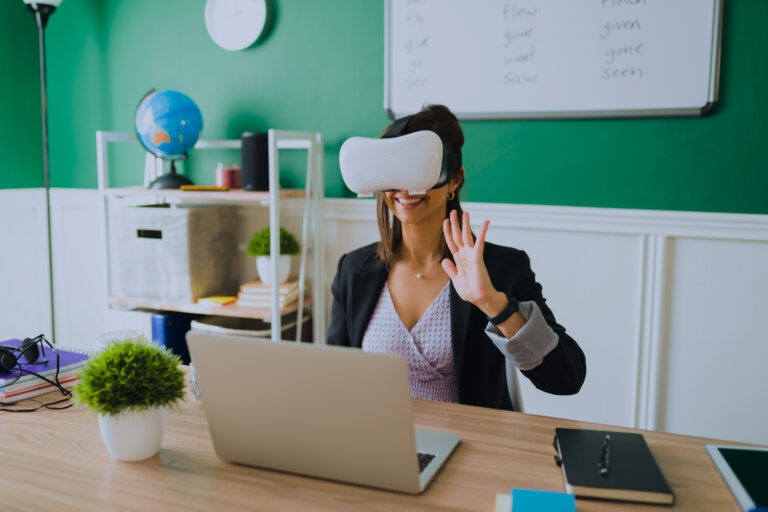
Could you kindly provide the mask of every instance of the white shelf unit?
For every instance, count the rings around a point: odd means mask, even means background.
[[[109,200],[120,197],[154,197],[159,200],[178,203],[187,200],[208,200],[220,202],[269,205],[270,242],[273,275],[278,275],[280,209],[280,198],[304,197],[299,270],[299,291],[297,309],[297,342],[301,339],[308,260],[308,251],[312,253],[311,261],[314,280],[311,292],[312,322],[312,341],[321,344],[325,342],[325,317],[324,294],[321,288],[323,263],[322,230],[322,199],[324,191],[324,146],[322,134],[313,132],[302,132],[269,129],[268,134],[269,174],[269,192],[230,191],[226,192],[196,192],[162,189],[147,189],[142,187],[110,188],[109,181],[108,148],[112,143],[139,143],[135,133],[102,131],[96,131],[98,180],[102,213],[101,219],[104,235],[104,256],[106,263],[107,296],[111,307],[129,307],[121,298],[113,296],[110,247],[109,216]],[[305,150],[308,154],[304,190],[279,190],[279,150]],[[279,310],[279,288],[273,285],[271,296],[273,307],[265,312],[249,308],[242,308],[243,314],[233,313],[228,315],[260,318],[271,317],[271,339],[278,342],[281,338],[281,314],[270,314]],[[242,142],[238,139],[201,140],[196,143],[195,149],[240,149]],[[201,308],[191,304],[189,308],[166,309],[159,305],[151,309],[201,312]],[[217,314],[217,308],[212,308],[206,312]]]

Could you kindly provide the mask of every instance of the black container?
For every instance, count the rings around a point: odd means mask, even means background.
[[[266,132],[243,132],[241,142],[241,172],[242,186],[244,190],[253,191],[269,191],[269,185],[268,136]]]

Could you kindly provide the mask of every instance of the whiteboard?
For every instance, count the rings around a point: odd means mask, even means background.
[[[445,104],[461,119],[494,119],[604,117],[687,116],[707,114],[716,106],[718,88],[722,0],[385,0],[385,63],[384,108],[392,119],[416,112],[425,104]]]

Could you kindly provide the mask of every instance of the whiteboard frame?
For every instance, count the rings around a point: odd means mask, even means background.
[[[489,112],[475,112],[453,111],[457,118],[463,120],[499,120],[574,119],[673,117],[692,117],[708,115],[714,111],[718,103],[721,54],[723,0],[715,0],[711,43],[708,102],[704,106],[691,108],[598,110],[550,111],[522,112],[511,111]],[[383,107],[388,117],[394,120],[414,112],[395,112],[392,108],[392,89],[390,85],[391,53],[390,47],[391,17],[391,0],[384,0],[384,90]]]

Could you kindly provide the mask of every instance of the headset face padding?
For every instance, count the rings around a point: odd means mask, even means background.
[[[447,182],[448,175],[445,154],[442,142],[438,135],[431,131],[423,130],[402,136],[378,139],[361,137],[352,137],[344,142],[340,150],[339,160],[342,177],[347,187],[360,197],[371,196],[376,192],[391,190],[407,190],[411,195],[423,194],[443,181]]]

